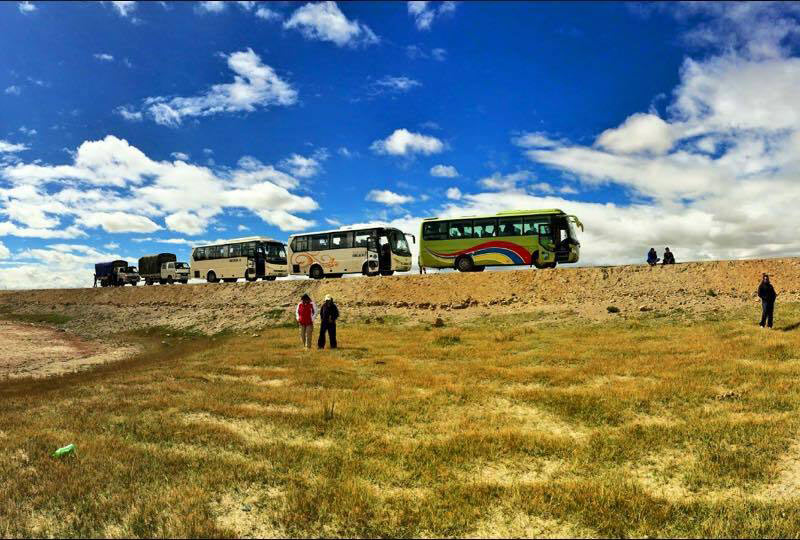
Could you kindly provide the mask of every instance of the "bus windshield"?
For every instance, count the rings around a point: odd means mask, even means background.
[[[284,246],[280,244],[264,244],[263,248],[265,249],[266,253],[266,257],[267,261],[273,264],[286,264],[286,252]]]
[[[392,252],[398,255],[405,256],[410,256],[411,254],[407,241],[403,232],[395,229],[389,231],[389,238]]]

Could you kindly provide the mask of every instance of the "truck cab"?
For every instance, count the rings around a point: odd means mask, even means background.
[[[171,284],[175,282],[179,282],[184,284],[188,284],[190,268],[188,263],[184,262],[171,261],[162,263],[160,271],[162,281]]]
[[[137,267],[133,266],[128,266],[124,267],[116,267],[117,277],[117,283],[121,286],[128,284],[135,286],[137,285],[141,278],[140,277]]]

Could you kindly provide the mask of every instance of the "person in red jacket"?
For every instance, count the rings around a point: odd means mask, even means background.
[[[316,306],[309,296],[305,294],[301,297],[301,301],[298,305],[296,311],[296,318],[298,322],[300,330],[300,335],[305,349],[310,349],[313,336],[313,322],[317,312]]]

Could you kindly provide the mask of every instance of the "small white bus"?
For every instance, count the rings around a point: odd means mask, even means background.
[[[293,275],[306,275],[315,279],[321,279],[325,277],[339,277],[347,273],[359,273],[370,276],[382,275],[389,276],[396,272],[408,272],[411,268],[411,253],[404,233],[398,229],[381,227],[370,227],[355,229],[342,229],[292,235],[289,239],[288,249],[289,273]]]
[[[212,244],[193,247],[190,263],[192,277],[207,280],[210,284],[221,281],[228,282],[236,282],[240,277],[250,281],[255,281],[260,278],[266,280],[274,280],[278,277],[285,277],[287,273],[285,244],[268,238],[260,237],[249,237],[222,241]]]

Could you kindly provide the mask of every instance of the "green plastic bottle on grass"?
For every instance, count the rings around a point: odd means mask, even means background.
[[[70,444],[56,450],[52,455],[54,457],[61,457],[69,454],[74,452],[76,448],[74,444]]]

